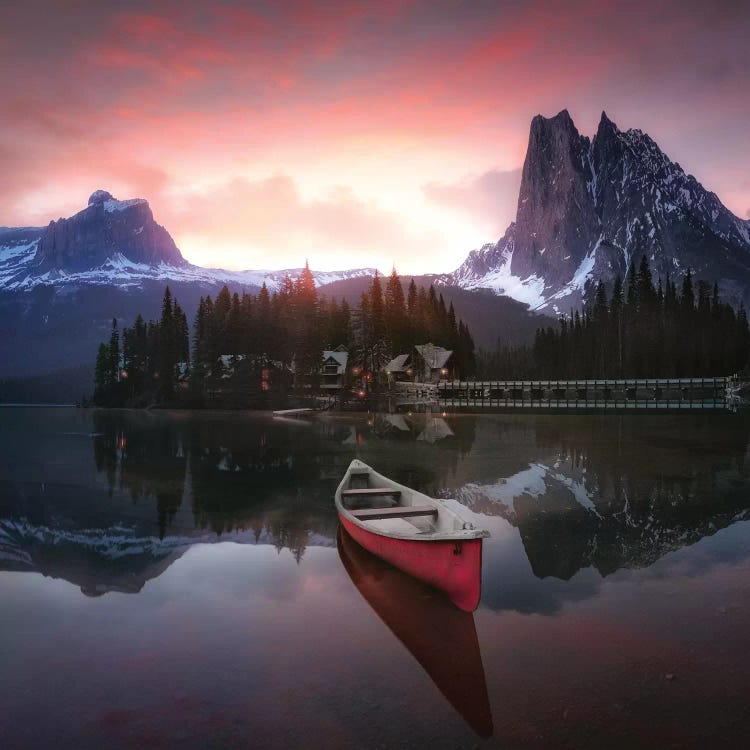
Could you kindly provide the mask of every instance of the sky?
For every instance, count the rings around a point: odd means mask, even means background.
[[[513,219],[531,118],[568,109],[582,134],[593,136],[602,110],[622,129],[641,128],[740,217],[750,219],[750,3],[680,0],[547,2],[460,0],[213,2],[198,0],[131,0],[127,3],[81,0],[0,2],[0,226],[40,225],[82,209],[93,190],[106,189],[121,199],[143,196],[190,262],[214,267],[268,269],[300,267],[308,258],[312,269],[327,270],[375,266],[388,273],[393,265],[403,274],[455,270],[471,249],[499,238]]]

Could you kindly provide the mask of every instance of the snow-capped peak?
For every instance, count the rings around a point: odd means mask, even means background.
[[[441,281],[469,289],[488,288],[528,304],[533,309],[564,309],[580,304],[586,281],[612,283],[617,275],[624,279],[631,263],[646,254],[655,277],[680,276],[690,268],[696,276],[710,282],[717,281],[723,296],[750,304],[750,224],[732,214],[719,199],[668,157],[650,137],[639,129],[622,130],[603,112],[595,138],[580,136],[566,110],[552,118],[536,117],[532,121],[515,222],[497,244],[471,252],[464,263]]]

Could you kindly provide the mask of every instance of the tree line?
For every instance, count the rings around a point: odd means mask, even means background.
[[[174,396],[176,380],[187,375],[189,364],[189,329],[186,315],[167,287],[164,294],[160,320],[146,323],[139,313],[132,328],[124,327],[121,340],[116,319],[113,319],[109,342],[100,344],[96,359],[94,400],[95,404],[112,406],[158,398],[162,400],[171,400]]]
[[[99,346],[95,376],[95,403],[107,405],[173,400],[178,383],[196,403],[226,367],[225,355],[254,367],[288,371],[293,368],[298,378],[316,386],[323,350],[344,346],[350,354],[350,363],[375,377],[370,383],[376,387],[385,364],[398,354],[411,352],[416,344],[431,342],[453,351],[457,367],[465,378],[473,374],[475,366],[474,342],[467,326],[458,320],[452,303],[447,307],[443,295],[438,295],[433,287],[418,287],[412,279],[406,291],[395,268],[384,285],[377,272],[355,308],[346,301],[319,295],[308,265],[294,282],[289,276],[272,295],[264,284],[258,294],[230,292],[225,284],[214,300],[210,295],[201,298],[195,315],[191,345],[187,317],[166,287],[160,320],[146,323],[139,314],[132,328],[123,328],[122,345],[115,320],[109,342]]]
[[[664,283],[659,278],[655,286],[648,260],[644,254],[637,269],[631,264],[625,285],[618,275],[610,292],[602,281],[586,284],[582,309],[560,318],[557,327],[549,326],[537,330],[533,347],[502,348],[492,353],[481,352],[477,373],[484,378],[535,378],[540,379],[686,377],[719,376],[741,372],[747,367],[750,339],[747,316],[743,305],[737,310],[719,299],[718,286],[699,280],[695,282],[689,269],[680,286],[668,277]]]

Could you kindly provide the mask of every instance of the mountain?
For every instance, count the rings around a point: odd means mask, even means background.
[[[143,199],[118,200],[105,190],[98,190],[90,196],[87,207],[70,217],[51,222],[47,227],[0,228],[0,401],[26,400],[28,392],[44,381],[49,387],[40,388],[50,400],[74,401],[91,387],[89,373],[98,343],[107,338],[113,317],[130,326],[139,312],[147,319],[158,319],[165,284],[171,289],[191,318],[202,295],[216,295],[225,283],[234,291],[257,293],[265,282],[271,293],[279,288],[287,275],[295,279],[303,269],[231,271],[198,267],[185,260],[167,230],[156,222],[148,202]],[[312,272],[318,286],[348,279],[371,278],[374,269]]]
[[[265,282],[271,292],[280,288],[286,276],[296,279],[303,269],[231,271],[194,266],[184,258],[167,230],[156,222],[146,199],[118,200],[108,191],[98,190],[91,195],[86,207],[71,217],[50,222],[47,227],[0,228],[0,401],[76,401],[90,389],[93,360],[98,344],[109,337],[112,317],[129,326],[140,312],[147,320],[159,318],[164,287],[168,284],[191,320],[201,296],[217,294],[225,283],[233,291],[257,293]],[[531,339],[537,326],[546,320],[529,312],[525,306],[507,298],[446,287],[443,291],[447,302],[454,301],[458,315],[468,323],[480,347],[494,348],[502,330],[504,343],[521,343]],[[367,268],[341,271],[312,271],[317,284],[328,297],[346,297],[356,305],[363,290],[369,286],[375,270]],[[419,282],[430,284],[437,277],[418,277]]]
[[[139,198],[120,201],[104,190],[97,190],[89,198],[87,207],[71,217],[53,221],[45,228],[0,229],[0,291],[27,291],[40,286],[64,287],[67,291],[87,285],[115,286],[121,289],[142,288],[147,282],[156,281],[162,286],[171,282],[201,285],[207,292],[226,283],[255,292],[265,283],[271,292],[277,290],[287,275],[296,278],[303,269],[230,271],[196,266],[185,260],[167,230],[155,221],[148,201]],[[374,269],[357,269],[345,271],[312,272],[317,284],[321,285],[344,279],[361,276],[372,276]]]
[[[750,223],[733,215],[717,197],[665,155],[648,135],[639,130],[620,131],[604,112],[593,140],[579,134],[567,110],[549,119],[538,115],[532,120],[515,221],[498,242],[473,251],[456,271],[441,278],[441,283],[469,289],[487,288],[525,303],[532,309],[560,313],[580,304],[587,281],[612,283],[618,274],[624,280],[630,267],[646,254],[655,277],[683,277],[689,268],[697,278],[718,283],[723,298],[750,304]]]

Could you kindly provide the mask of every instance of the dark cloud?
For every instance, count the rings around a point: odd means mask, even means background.
[[[515,217],[522,169],[503,171],[494,169],[477,176],[469,177],[458,183],[428,183],[423,188],[425,196],[431,200],[446,207],[463,211],[491,227],[498,236]]]

